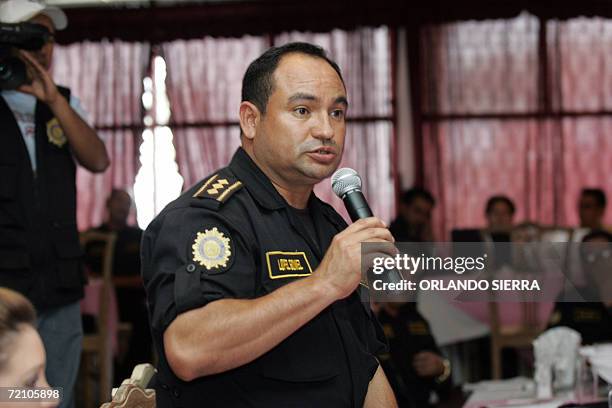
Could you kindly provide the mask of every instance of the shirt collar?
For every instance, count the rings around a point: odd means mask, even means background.
[[[250,157],[242,147],[239,147],[235,153],[229,165],[229,167],[236,176],[260,205],[270,210],[276,210],[287,207],[286,201],[278,192],[269,179]]]
[[[275,188],[270,180],[250,157],[242,147],[239,147],[235,153],[229,165],[230,169],[243,184],[258,203],[263,207],[270,210],[277,210],[291,207]],[[318,198],[313,191],[309,197],[308,206],[313,214],[322,213],[341,230],[347,227],[343,219],[325,203]]]

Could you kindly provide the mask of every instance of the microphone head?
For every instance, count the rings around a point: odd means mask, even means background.
[[[332,175],[331,182],[332,189],[337,196],[341,198],[347,193],[354,190],[361,190],[362,182],[361,178],[356,171],[350,168],[340,168]]]

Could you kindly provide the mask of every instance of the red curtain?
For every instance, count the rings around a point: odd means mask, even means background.
[[[102,223],[105,213],[105,201],[112,188],[122,188],[131,192],[138,165],[138,147],[141,139],[142,113],[141,105],[142,83],[149,62],[149,45],[142,43],[132,43],[103,41],[98,43],[84,42],[55,48],[53,75],[57,83],[70,87],[73,94],[79,98],[88,114],[88,122],[98,130],[98,134],[104,141],[111,160],[111,167],[103,174],[95,175],[80,167],[77,173],[77,217],[79,229],[83,230]]]
[[[608,135],[612,118],[612,59],[609,46],[612,42],[612,21],[600,19],[580,19],[546,22],[546,64],[539,50],[540,20],[524,13],[515,19],[433,25],[421,31],[421,99],[424,183],[439,200],[434,222],[438,238],[445,239],[452,228],[483,226],[485,201],[492,195],[506,194],[517,203],[516,221],[529,220],[545,224],[576,225],[576,203],[580,190],[585,187],[600,187],[612,194],[612,179],[606,176],[612,171],[612,138]],[[607,222],[612,221],[612,213],[608,211]]]
[[[172,127],[180,172],[185,179],[186,189],[216,169],[225,165],[239,144],[238,114],[242,77],[249,63],[269,47],[269,41],[263,37],[244,37],[239,39],[206,38],[201,40],[177,41],[163,45],[163,52],[168,68],[167,88],[172,110]],[[384,219],[391,219],[394,213],[394,196],[392,166],[393,116],[391,101],[391,54],[388,29],[372,29],[366,28],[350,32],[338,30],[325,34],[287,33],[272,38],[273,45],[278,45],[291,41],[308,41],[323,46],[339,64],[343,71],[350,100],[349,118],[361,118],[349,124],[343,165],[355,168],[364,178],[364,189],[376,214]],[[342,204],[332,196],[328,181],[324,181],[316,187],[317,195],[343,211]]]

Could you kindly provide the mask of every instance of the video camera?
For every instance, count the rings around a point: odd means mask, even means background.
[[[16,89],[29,81],[25,63],[16,54],[16,49],[22,49],[31,51],[35,51],[41,49],[45,43],[51,40],[53,36],[45,26],[38,24],[25,22],[16,24],[0,23],[0,90],[7,90]]]

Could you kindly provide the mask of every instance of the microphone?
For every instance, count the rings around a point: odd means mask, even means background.
[[[331,181],[332,189],[337,196],[342,199],[349,215],[353,222],[363,218],[373,217],[373,214],[361,190],[362,181],[358,173],[354,170],[350,168],[340,168],[332,176]]]
[[[342,199],[349,215],[353,222],[363,218],[373,217],[373,214],[361,190],[362,181],[358,173],[354,170],[350,168],[340,168],[332,176],[331,181],[332,189],[337,196]],[[394,284],[402,281],[402,276],[397,269],[388,270],[387,279]]]

